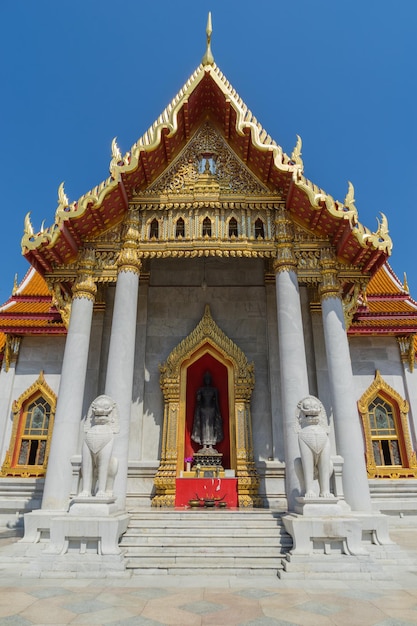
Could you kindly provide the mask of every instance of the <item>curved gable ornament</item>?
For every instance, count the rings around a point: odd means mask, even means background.
[[[238,496],[239,506],[246,507],[261,506],[258,494],[259,479],[254,462],[250,402],[255,380],[253,364],[249,364],[245,355],[235,343],[220,329],[211,316],[210,307],[206,305],[203,317],[193,331],[174,348],[164,364],[160,366],[160,381],[164,399],[164,412],[162,440],[161,462],[154,481],[156,489],[156,494],[152,502],[152,506],[175,506],[176,479],[183,466],[183,455],[184,445],[186,376],[189,365],[206,351],[210,352],[227,367],[230,379],[229,418],[232,422],[230,443],[232,463],[238,482]]]
[[[176,381],[178,385],[178,397],[179,395],[179,383],[181,364],[189,358],[205,343],[209,343],[222,354],[223,358],[232,362],[235,372],[235,393],[238,392],[238,397],[242,398],[250,396],[254,386],[254,364],[249,364],[242,350],[221,330],[212,317],[209,305],[206,305],[203,317],[195,328],[171,353],[164,364],[160,366],[161,378],[161,387],[165,396],[165,389]]]

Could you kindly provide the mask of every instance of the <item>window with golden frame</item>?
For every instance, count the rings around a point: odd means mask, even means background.
[[[396,478],[417,477],[417,466],[416,455],[411,444],[407,415],[409,410],[409,405],[400,395],[383,380],[378,370],[374,381],[358,402],[359,409],[362,419],[366,448],[367,471],[370,478]]]
[[[37,381],[22,394],[13,404],[13,412],[14,416],[10,446],[1,470],[1,476],[39,477],[45,475],[49,453],[56,403],[56,396],[45,381],[42,371]]]

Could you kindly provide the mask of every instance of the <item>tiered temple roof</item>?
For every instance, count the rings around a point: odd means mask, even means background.
[[[241,160],[271,192],[271,196],[280,197],[294,220],[317,236],[328,240],[335,248],[341,262],[353,264],[365,273],[373,272],[384,263],[392,248],[384,215],[375,234],[359,223],[352,184],[343,202],[337,201],[304,177],[300,137],[290,157],[282,149],[265,131],[214,62],[210,64],[201,64],[155,122],[123,157],[114,140],[110,165],[110,177],[76,201],[70,203],[61,184],[58,196],[58,206],[52,226],[35,233],[28,215],[25,221],[25,233],[22,240],[22,251],[28,260],[42,275],[52,271],[54,266],[73,261],[84,240],[96,236],[122,221],[132,199],[146,190],[176,158],[203,122],[208,120],[222,135],[230,147]],[[176,199],[172,198],[172,202],[160,208],[174,208]]]
[[[403,335],[417,333],[417,305],[386,263],[392,247],[384,215],[375,234],[359,223],[353,187],[350,183],[344,202],[338,201],[304,177],[300,137],[290,157],[286,155],[262,127],[214,62],[209,46],[201,63],[172,101],[149,129],[123,157],[113,140],[109,178],[74,202],[69,202],[61,185],[58,194],[58,204],[53,225],[36,233],[27,215],[21,250],[33,267],[6,303],[0,307],[0,354],[5,350],[5,335],[65,334],[66,328],[43,276],[53,273],[55,267],[71,263],[76,259],[78,250],[86,239],[90,240],[123,221],[131,200],[145,191],[178,156],[202,124],[208,120],[224,138],[230,147],[271,193],[271,197],[280,197],[294,221],[317,237],[327,240],[335,249],[338,258],[342,263],[354,266],[367,277],[372,276],[367,291],[367,300],[362,301],[350,327],[350,335],[375,334]],[[175,208],[175,197],[170,204],[161,204],[160,208]],[[70,292],[71,285],[67,284],[66,291]]]

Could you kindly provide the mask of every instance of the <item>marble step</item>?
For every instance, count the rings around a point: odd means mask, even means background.
[[[160,545],[169,546],[173,545],[178,546],[194,546],[211,544],[212,545],[224,545],[245,546],[249,545],[264,546],[279,546],[283,545],[291,547],[293,542],[289,536],[280,537],[274,534],[252,536],[247,534],[243,534],[230,536],[230,534],[210,535],[203,534],[199,535],[179,535],[175,534],[171,535],[164,534],[142,535],[135,535],[130,533],[124,535],[121,544],[123,546],[138,545],[156,546]]]
[[[244,528],[280,529],[284,528],[281,521],[271,520],[262,521],[256,520],[226,519],[218,519],[214,518],[208,521],[200,519],[170,520],[172,519],[142,519],[144,520],[132,519],[129,522],[129,528],[159,528],[163,527],[172,528],[207,528],[208,524],[212,528]]]
[[[219,569],[218,567],[188,567],[180,565],[173,565],[173,566],[154,568],[131,568],[127,570],[132,576],[140,580],[141,576],[159,575],[192,576],[197,576],[201,575],[215,579],[219,579],[224,580],[224,577],[240,577],[244,578],[252,576],[257,576],[268,577],[271,581],[271,585],[275,584],[274,582],[279,573],[279,568],[247,567],[227,567]]]
[[[258,508],[218,508],[217,506],[213,508],[207,508],[202,506],[198,508],[182,507],[172,508],[168,507],[164,508],[143,508],[129,509],[129,514],[136,517],[146,516],[150,517],[161,516],[170,516],[172,517],[196,514],[210,516],[214,514],[225,516],[256,517],[281,517],[288,512],[274,509]]]
[[[126,566],[128,569],[161,568],[183,567],[196,570],[204,570],[208,568],[217,568],[219,574],[225,568],[260,568],[268,570],[282,568],[282,557],[279,556],[275,557],[239,556],[208,555],[200,559],[190,555],[184,556],[176,554],[164,557],[157,555],[139,559],[126,558]]]
[[[199,521],[201,522],[206,521],[210,522],[214,520],[227,522],[228,521],[236,522],[237,518],[242,523],[253,523],[251,522],[278,524],[282,524],[282,514],[278,513],[273,513],[268,510],[263,510],[241,511],[239,508],[233,511],[218,509],[201,509],[170,510],[166,509],[151,510],[140,512],[136,511],[128,513],[132,522],[139,521],[154,521],[163,520],[171,522]]]
[[[250,537],[254,539],[261,538],[270,538],[274,537],[280,539],[285,539],[289,537],[286,532],[281,529],[247,528],[234,527],[226,528],[212,528],[208,534],[207,529],[201,528],[177,527],[144,527],[140,528],[129,528],[123,537],[188,537],[194,538],[207,537],[220,538],[218,537],[241,538]]]
[[[371,553],[369,556],[325,555],[304,556],[287,554],[282,560],[282,567],[277,576],[286,580],[294,580],[317,579],[326,580],[333,579],[336,571],[338,579],[345,580],[396,580],[407,572],[417,572],[417,566],[408,559],[389,559],[375,558]]]
[[[282,568],[282,559],[292,545],[292,539],[286,532],[283,526],[280,512],[259,509],[245,510],[200,509],[194,510],[163,509],[132,512],[128,528],[121,542],[121,547],[124,552],[127,569],[138,575],[145,572],[151,574],[191,574],[196,575],[200,572],[222,575],[249,575],[254,572],[266,575],[276,576],[278,568]]]
[[[198,546],[194,545],[168,546],[164,545],[156,546],[135,546],[123,544],[120,548],[124,549],[127,557],[138,557],[159,556],[164,557],[181,555],[181,557],[190,556],[199,557],[214,556],[221,558],[226,556],[234,558],[240,556],[273,558],[277,558],[285,554],[280,546],[260,546],[256,545],[237,546],[228,544],[218,545],[206,545]]]

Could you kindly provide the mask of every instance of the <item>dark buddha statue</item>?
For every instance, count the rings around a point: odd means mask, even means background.
[[[215,445],[223,440],[223,428],[218,399],[218,392],[217,388],[212,386],[212,378],[210,372],[206,371],[203,379],[204,385],[198,389],[196,396],[196,404],[194,414],[194,419],[191,439],[204,447],[200,450],[209,452],[213,450]]]

